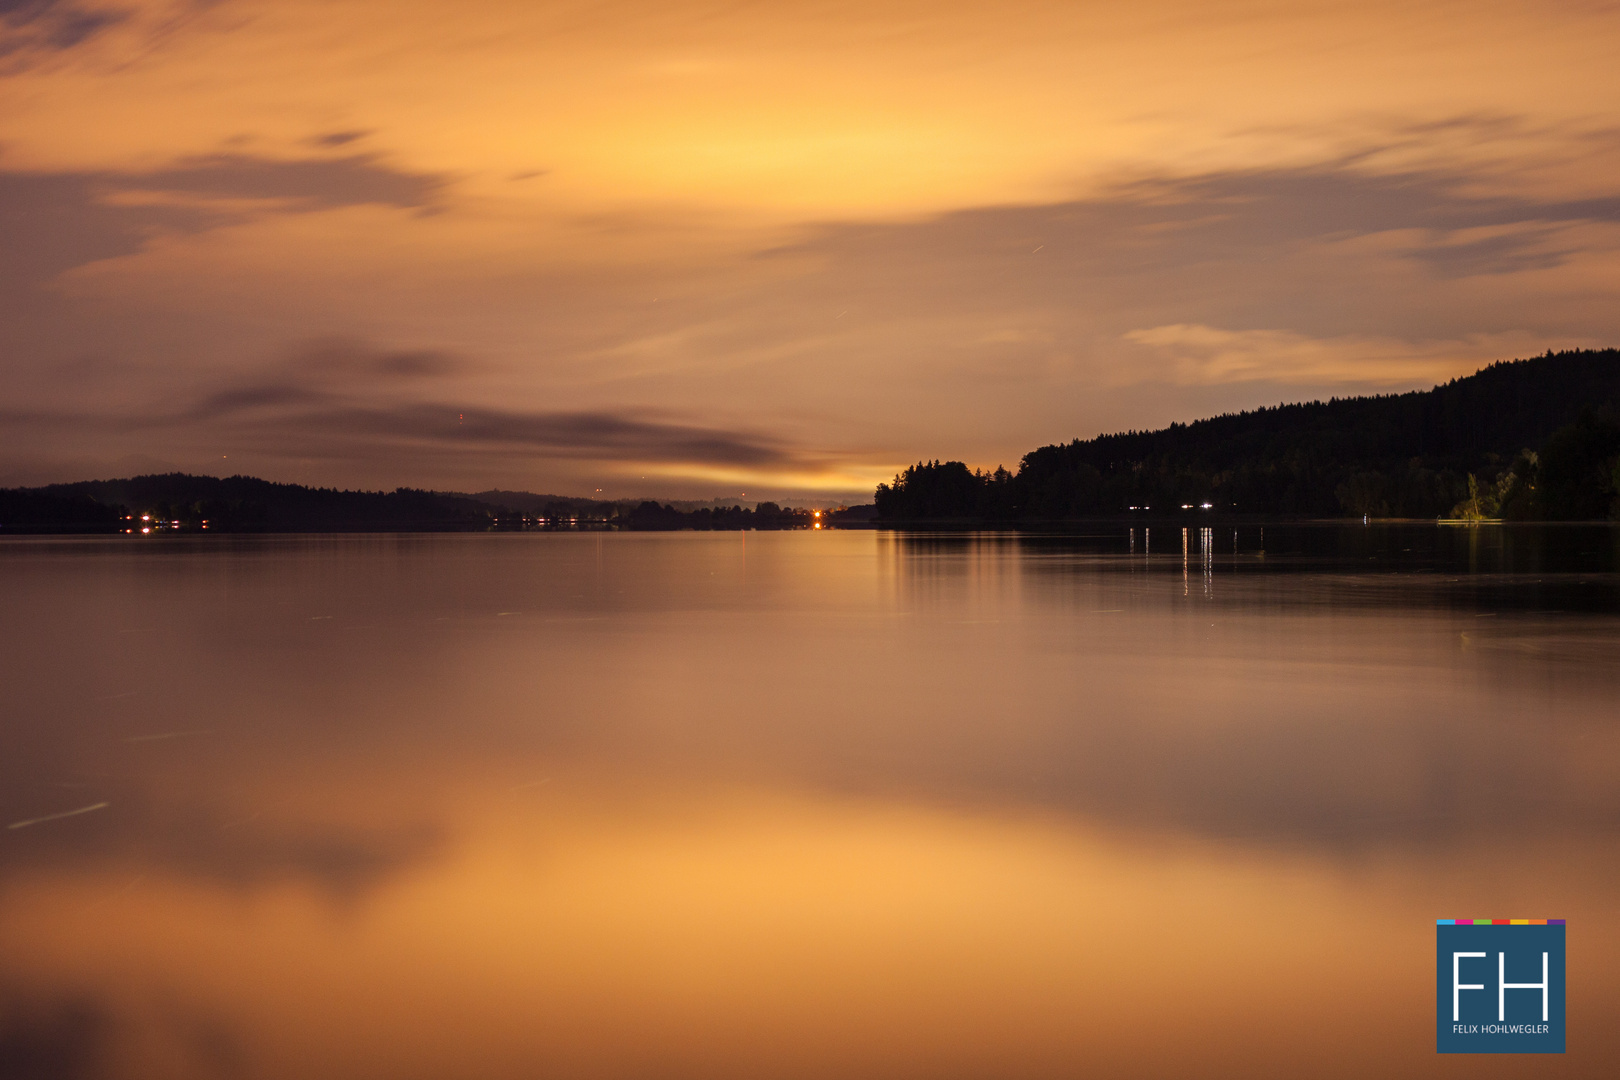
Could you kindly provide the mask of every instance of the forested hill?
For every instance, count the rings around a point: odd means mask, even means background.
[[[638,500],[606,500],[495,490],[470,495],[402,488],[390,492],[343,490],[279,483],[241,475],[224,478],[172,473],[21,489],[0,489],[0,535],[23,533],[93,532],[305,532],[434,531],[513,528],[606,527],[634,530],[738,530],[811,528],[818,514],[762,502],[751,508],[715,503],[660,503]]]
[[[1224,512],[1301,516],[1497,517],[1556,520],[1606,518],[1620,508],[1620,351],[1567,351],[1498,364],[1426,391],[1270,407],[1142,432],[1128,432],[1039,448],[1024,456],[1017,472],[972,473],[960,462],[919,463],[876,491],[879,517],[891,521],[938,519],[1039,521],[1127,513],[1135,506],[1162,513],[1207,503]]]
[[[143,516],[159,523],[159,528],[202,529],[204,521],[212,531],[359,531],[383,529],[457,529],[489,524],[503,509],[470,496],[406,489],[391,492],[350,491],[271,482],[249,476],[215,477],[171,473],[0,491],[0,529],[7,531],[122,531],[126,528],[152,526],[139,521]]]

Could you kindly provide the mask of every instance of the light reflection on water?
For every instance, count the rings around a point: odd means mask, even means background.
[[[16,1075],[406,1077],[635,1076],[1512,1075],[1523,1061],[1436,1058],[1431,1040],[1433,918],[1457,915],[1570,919],[1570,1055],[1538,1070],[1604,1076],[1619,1062],[1615,868],[1620,828],[1620,627],[1612,531],[1279,530],[1170,529],[1082,538],[842,533],[271,538],[133,545],[99,540],[0,544],[5,701],[0,740],[0,824],[30,823],[0,832],[0,1063]]]

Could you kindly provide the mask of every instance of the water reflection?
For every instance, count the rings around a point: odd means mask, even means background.
[[[5,636],[0,823],[36,822],[0,836],[0,1074],[66,1076],[946,1076],[1432,1074],[1430,925],[1442,913],[1555,915],[1572,919],[1570,1075],[1614,1065],[1615,876],[1620,764],[1612,706],[1620,681],[1614,533],[1267,528],[1271,536],[1185,531],[1179,558],[1122,529],[1089,537],[921,536],[846,533],[275,538],[133,546],[102,542],[0,544]]]

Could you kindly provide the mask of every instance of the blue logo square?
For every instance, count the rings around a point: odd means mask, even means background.
[[[1441,920],[1437,926],[1437,1050],[1441,1053],[1563,1053],[1565,1049],[1565,926],[1562,920],[1458,920]]]

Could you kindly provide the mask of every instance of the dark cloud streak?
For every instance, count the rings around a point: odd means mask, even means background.
[[[150,428],[228,428],[236,439],[251,433],[265,446],[319,443],[331,445],[372,441],[382,445],[408,443],[467,448],[519,448],[555,456],[763,467],[791,463],[796,456],[776,440],[763,435],[686,423],[653,410],[520,410],[467,405],[430,397],[442,380],[467,372],[468,363],[437,350],[380,350],[359,342],[334,338],[310,342],[258,377],[209,391],[185,407],[96,421],[135,431]],[[10,421],[70,425],[91,420],[74,416],[10,413]]]
[[[1377,172],[1355,160],[1310,167],[1213,172],[1194,176],[1147,176],[1121,181],[1088,197],[1055,203],[976,207],[909,222],[832,222],[809,229],[799,242],[758,252],[757,258],[797,272],[800,291],[814,288],[826,309],[858,308],[869,325],[940,322],[1033,332],[1027,348],[941,341],[941,355],[977,356],[1000,380],[1018,373],[1013,357],[1052,355],[1111,357],[1127,332],[1182,323],[1237,331],[1282,329],[1314,340],[1352,335],[1423,342],[1505,332],[1597,341],[1613,334],[1612,318],[1599,307],[1575,301],[1567,285],[1543,273],[1584,257],[1606,258],[1620,224],[1620,188],[1580,198],[1538,198],[1517,192],[1510,178],[1439,169]]]
[[[859,256],[880,249],[909,250],[914,239],[954,248],[961,255],[1028,254],[1027,244],[1071,240],[1118,268],[1143,269],[1161,265],[1267,258],[1278,249],[1305,243],[1413,230],[1431,234],[1412,249],[1409,256],[1458,274],[1510,272],[1527,265],[1543,266],[1546,256],[1526,250],[1546,226],[1595,222],[1620,225],[1620,196],[1560,201],[1474,194],[1465,189],[1479,178],[1436,171],[1378,174],[1345,166],[1225,172],[1185,178],[1149,178],[1119,185],[1092,198],[1052,204],[974,208],[950,213],[923,223],[827,225],[802,244],[771,250],[764,255],[823,254]],[[1527,233],[1473,245],[1447,244],[1449,235],[1480,228],[1524,228]]]
[[[130,410],[117,416],[62,410],[0,410],[0,422],[19,434],[30,429],[42,433],[90,429],[128,436],[181,430],[236,445],[251,444],[270,454],[375,459],[392,458],[403,445],[444,452],[499,451],[537,453],[545,457],[750,467],[804,465],[813,463],[777,440],[756,433],[689,424],[634,410],[529,412],[460,406],[444,402],[362,403],[295,383],[265,383],[217,391],[178,412]]]
[[[294,353],[287,367],[301,377],[418,378],[440,377],[463,372],[469,367],[464,361],[441,351],[427,350],[378,350],[361,343],[338,337],[313,340]]]
[[[40,56],[69,50],[87,41],[102,31],[129,19],[129,12],[121,9],[92,7],[66,0],[0,0],[0,74],[26,67]]]
[[[0,283],[12,288],[43,283],[78,265],[138,253],[155,232],[195,233],[250,219],[257,211],[230,204],[227,200],[269,201],[281,212],[305,212],[361,205],[378,205],[426,211],[437,205],[449,181],[445,176],[396,170],[371,155],[356,155],[332,159],[279,161],[240,155],[217,155],[186,160],[153,172],[83,172],[61,173],[0,172]],[[178,197],[161,204],[118,202],[114,198],[134,194]]]
[[[795,456],[773,440],[751,434],[667,421],[631,411],[527,412],[456,406],[448,403],[411,403],[373,406],[326,399],[298,387],[267,387],[213,397],[211,413],[198,409],[184,415],[185,423],[229,422],[238,440],[252,431],[264,445],[374,443],[373,454],[385,454],[389,444],[413,443],[452,448],[507,448],[541,452],[548,456],[752,467],[788,464]],[[307,408],[272,412],[266,406],[307,404]]]
[[[0,283],[12,289],[44,282],[75,266],[137,253],[154,231],[197,232],[225,221],[220,213],[197,207],[155,206],[116,206],[107,204],[97,195],[102,183],[98,174],[40,174],[0,172]]]
[[[281,161],[228,153],[185,160],[168,169],[142,174],[102,175],[102,183],[123,189],[192,194],[212,198],[283,200],[297,209],[320,209],[369,204],[424,210],[436,201],[448,181],[443,176],[397,171],[382,164],[374,155],[357,155],[333,159]]]
[[[325,133],[314,137],[309,140],[312,145],[324,148],[334,148],[343,146],[359,140],[372,133],[370,130],[350,130]]]

